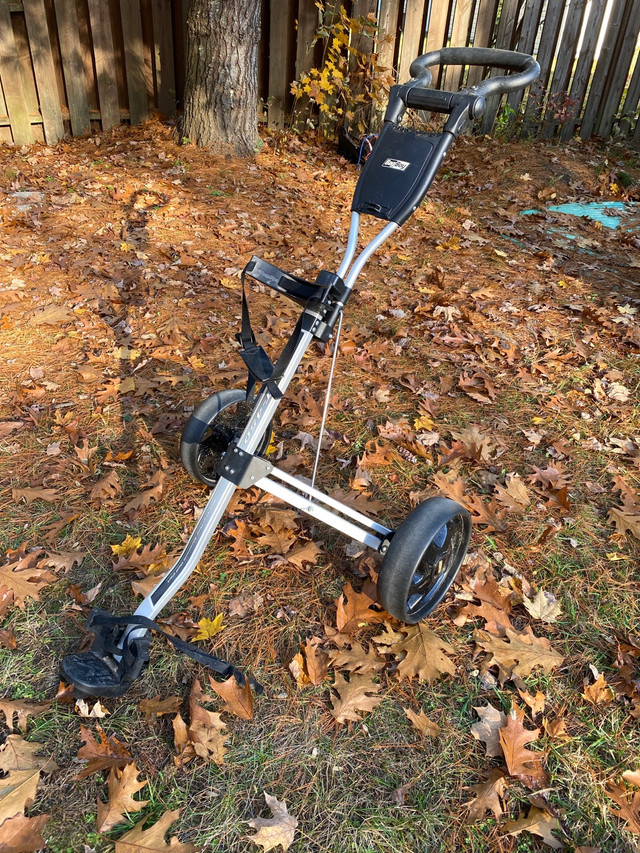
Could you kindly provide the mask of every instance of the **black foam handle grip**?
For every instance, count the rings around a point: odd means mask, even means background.
[[[421,85],[428,86],[431,79],[430,67],[436,65],[482,65],[512,71],[517,73],[489,78],[476,85],[474,91],[483,96],[519,90],[531,84],[539,76],[540,68],[535,59],[530,55],[513,51],[488,48],[462,47],[464,48],[451,47],[432,51],[415,59],[410,66],[410,73],[412,78],[420,81]]]

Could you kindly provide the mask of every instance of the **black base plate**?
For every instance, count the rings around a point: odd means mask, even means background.
[[[129,679],[120,679],[117,672],[109,662],[92,650],[83,653],[68,655],[62,660],[60,668],[62,679],[73,686],[76,698],[85,698],[90,696],[110,698],[123,695],[129,688],[131,683]]]

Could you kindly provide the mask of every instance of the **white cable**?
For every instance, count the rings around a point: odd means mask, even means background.
[[[328,410],[329,401],[339,343],[342,325],[343,313],[341,310],[334,342],[334,348],[328,382],[319,435],[311,483],[311,488],[314,487],[318,467],[322,441]]]

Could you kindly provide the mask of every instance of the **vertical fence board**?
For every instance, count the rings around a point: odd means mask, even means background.
[[[15,42],[10,10],[7,0],[0,0],[0,78],[5,97],[7,111],[11,124],[13,140],[17,145],[27,144],[33,142],[33,137],[18,55]]]
[[[313,66],[314,56],[314,46],[316,31],[318,24],[318,11],[313,0],[298,0],[296,52],[295,65],[295,80],[300,81],[302,74],[308,74]],[[292,124],[295,129],[302,130],[306,124],[306,117],[310,102],[307,94],[301,94],[296,98],[293,109]]]
[[[539,29],[540,21],[544,0],[527,0],[519,38],[517,44],[517,50],[521,52],[530,54],[533,53],[536,37]],[[507,97],[507,103],[511,109],[517,112],[526,93],[521,90],[519,91],[510,93]]]
[[[72,132],[73,136],[81,136],[89,134],[91,130],[89,108],[86,91],[76,8],[74,0],[55,0],[55,6],[64,80],[70,116]]]
[[[155,73],[157,84],[158,108],[161,114],[172,117],[176,115],[176,88],[172,29],[171,6],[169,0],[152,0],[151,5],[154,41]]]
[[[287,103],[290,85],[289,68],[291,60],[289,48],[289,28],[291,20],[291,0],[272,0],[270,5],[269,60],[269,91],[268,120],[269,126],[278,129],[284,128]]]
[[[427,28],[425,52],[429,52],[433,50],[442,48],[446,42],[450,10],[450,4],[449,0],[432,0]],[[438,66],[431,68],[433,78],[431,86],[436,87],[438,84],[441,70]]]
[[[498,0],[480,0],[478,7],[476,26],[473,36],[473,46],[478,47],[491,47],[498,6]],[[483,66],[474,65],[469,67],[466,84],[471,87],[481,81],[484,75],[484,70]]]
[[[469,32],[471,24],[471,18],[474,8],[475,0],[456,0],[456,4],[451,33],[451,47],[464,47],[468,45]],[[448,91],[457,91],[460,87],[462,76],[465,69],[461,66],[457,65],[447,66],[444,76],[443,88]]]
[[[120,122],[120,116],[117,85],[117,76],[114,55],[114,47],[109,9],[102,0],[88,0],[88,4],[94,56],[100,113],[102,129],[108,131]]]
[[[99,110],[99,99],[94,70],[93,53],[91,47],[91,33],[87,0],[76,0],[76,5],[82,60],[84,71],[85,86],[90,113]]]
[[[619,124],[619,130],[623,135],[628,136],[631,130],[632,122],[640,101],[640,52],[636,58],[635,68],[624,101]]]
[[[586,139],[592,136],[596,124],[605,86],[611,65],[618,36],[625,12],[625,0],[614,0],[614,4],[612,9],[606,34],[592,80],[580,130],[581,139]]]
[[[630,68],[640,29],[640,4],[631,0],[626,9],[628,14],[625,30],[621,30],[616,48],[608,82],[608,90],[605,100],[600,106],[600,117],[596,129],[596,135],[606,137],[611,133],[615,115],[618,110],[628,78]]]
[[[393,69],[395,64],[395,56],[397,44],[398,24],[398,20],[400,8],[400,4],[399,0],[381,0],[378,24],[379,26],[378,35],[379,43],[378,59],[379,65],[385,68]]]
[[[510,49],[514,30],[517,22],[518,10],[518,0],[504,0],[501,10],[496,35],[496,48]],[[500,96],[494,96],[487,97],[486,104],[486,108],[481,125],[481,133],[488,134],[491,132],[501,100]],[[496,74],[501,73],[496,70]]]
[[[596,46],[602,23],[606,0],[593,0],[588,18],[583,24],[583,42],[571,85],[569,93],[569,97],[573,104],[560,132],[560,138],[565,141],[571,139],[582,107],[592,70]]]
[[[557,53],[557,59],[550,84],[547,89],[547,109],[542,131],[543,138],[552,138],[558,124],[562,120],[554,118],[554,113],[561,108],[565,114],[570,105],[568,103],[562,104],[558,102],[558,98],[564,93],[566,97],[571,73],[575,60],[577,44],[583,25],[588,0],[571,0],[566,19],[565,26]]]
[[[410,66],[414,59],[422,53],[424,34],[425,4],[422,0],[413,0],[413,2],[408,2],[406,10],[399,61],[399,71],[398,78],[400,83],[406,82],[410,76]]]
[[[540,74],[538,79],[530,86],[525,112],[524,124],[526,132],[533,134],[543,115],[545,95],[553,63],[556,56],[556,48],[565,13],[565,0],[549,0],[544,19],[539,49],[536,57],[540,67]]]
[[[46,13],[43,0],[23,0],[23,5],[28,34],[31,45],[31,53],[34,67],[35,77],[46,142],[52,144],[64,137],[64,127],[49,34],[47,27]]]
[[[120,0],[120,9],[124,47],[126,82],[129,104],[130,120],[132,125],[142,123],[148,119],[147,85],[140,4],[140,0]]]

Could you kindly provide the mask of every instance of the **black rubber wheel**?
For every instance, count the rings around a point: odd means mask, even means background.
[[[469,513],[461,505],[447,498],[434,497],[418,505],[407,517],[395,533],[384,557],[378,581],[378,596],[381,604],[387,612],[404,623],[414,624],[425,618],[445,596],[459,569],[467,550],[471,533],[471,521]]]
[[[219,478],[216,472],[223,457],[231,443],[239,439],[251,414],[251,408],[246,401],[246,392],[241,389],[228,389],[215,393],[202,402],[189,417],[181,436],[180,452],[183,465],[192,478],[199,482],[213,487]],[[264,455],[269,445],[272,431],[269,424],[255,455]]]

